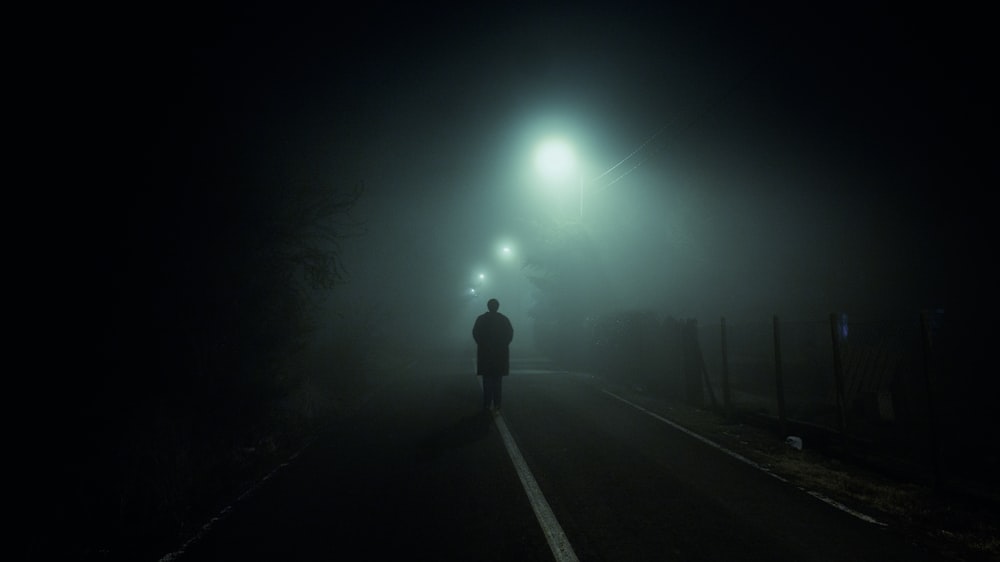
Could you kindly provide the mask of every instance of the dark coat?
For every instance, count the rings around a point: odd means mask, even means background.
[[[477,375],[496,376],[509,374],[509,345],[513,337],[513,329],[508,317],[498,312],[487,312],[477,317],[473,329],[473,337],[477,344]]]

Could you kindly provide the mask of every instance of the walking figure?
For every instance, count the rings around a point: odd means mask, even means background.
[[[492,297],[487,303],[487,311],[476,318],[472,333],[477,346],[477,375],[482,377],[483,399],[483,409],[499,412],[502,396],[502,377],[509,375],[509,345],[513,337],[513,329],[508,317],[498,312],[499,301]]]

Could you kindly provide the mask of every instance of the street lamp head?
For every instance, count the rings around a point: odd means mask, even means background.
[[[564,179],[570,176],[575,167],[575,157],[569,144],[562,139],[554,138],[544,141],[538,148],[535,155],[535,163],[540,173],[548,178],[557,179]]]
[[[562,180],[573,179],[578,181],[579,195],[579,215],[581,222],[583,218],[584,194],[584,180],[582,168],[577,162],[572,149],[568,143],[560,138],[551,138],[539,145],[535,155],[535,163],[540,173],[550,180]]]

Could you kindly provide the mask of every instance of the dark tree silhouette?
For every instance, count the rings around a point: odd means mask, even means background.
[[[41,549],[59,548],[75,558],[103,550],[143,560],[176,545],[180,534],[198,524],[245,487],[268,462],[275,462],[309,430],[301,418],[283,408],[282,399],[302,381],[289,365],[311,333],[316,293],[333,289],[347,274],[339,252],[344,239],[361,231],[348,214],[362,195],[361,186],[339,187],[316,181],[290,181],[259,166],[247,166],[237,148],[225,149],[221,139],[197,149],[190,162],[176,158],[187,136],[180,135],[161,145],[162,158],[145,151],[133,177],[135,187],[107,196],[116,203],[86,217],[101,227],[89,245],[95,264],[81,280],[84,315],[69,315],[81,333],[74,333],[74,371],[61,373],[54,409],[63,428],[58,451],[38,445],[38,463],[50,468],[36,476],[45,480],[57,518],[31,541]]]

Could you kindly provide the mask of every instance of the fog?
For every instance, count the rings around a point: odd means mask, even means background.
[[[991,100],[983,86],[981,36],[973,28],[947,44],[928,43],[929,15],[880,7],[662,5],[631,7],[595,3],[561,7],[449,9],[371,7],[345,18],[320,6],[300,10],[222,5],[193,17],[180,12],[113,35],[118,40],[94,46],[94,64],[77,70],[100,87],[63,104],[74,114],[63,123],[68,154],[59,169],[82,170],[63,187],[93,181],[91,189],[69,189],[59,204],[74,235],[69,270],[82,279],[88,299],[58,289],[56,305],[82,326],[98,318],[100,344],[85,347],[127,379],[152,359],[167,387],[185,388],[184,378],[279,364],[275,357],[307,346],[349,346],[361,340],[380,350],[472,349],[471,325],[491,297],[515,324],[514,354],[548,354],[557,341],[583,343],[595,322],[628,311],[696,321],[823,321],[832,313],[909,321],[931,308],[980,339],[978,297],[993,286],[988,241]],[[552,141],[562,142],[563,163],[539,162],[539,149]]]
[[[906,315],[948,304],[943,266],[953,251],[951,195],[932,185],[928,160],[935,141],[928,120],[932,114],[924,48],[914,40],[917,32],[881,12],[860,18],[845,11],[789,12],[777,21],[768,13],[663,8],[636,15],[608,6],[583,8],[574,13],[544,10],[448,20],[358,35],[349,62],[309,67],[290,79],[271,118],[299,156],[293,166],[306,167],[333,186],[364,184],[365,192],[350,215],[364,225],[363,234],[344,240],[339,248],[348,276],[326,301],[332,318],[345,302],[380,315],[385,330],[425,342],[467,340],[472,320],[492,295],[527,334],[539,297],[530,263],[552,268],[555,256],[580,259],[542,276],[559,276],[559,292],[581,296],[574,304],[586,316],[634,308],[677,317],[767,320],[773,314],[796,319],[820,319],[839,311],[876,315]],[[545,179],[534,164],[534,150],[553,134],[564,139],[574,152],[569,178]],[[505,242],[517,250],[502,261],[497,248]]]

